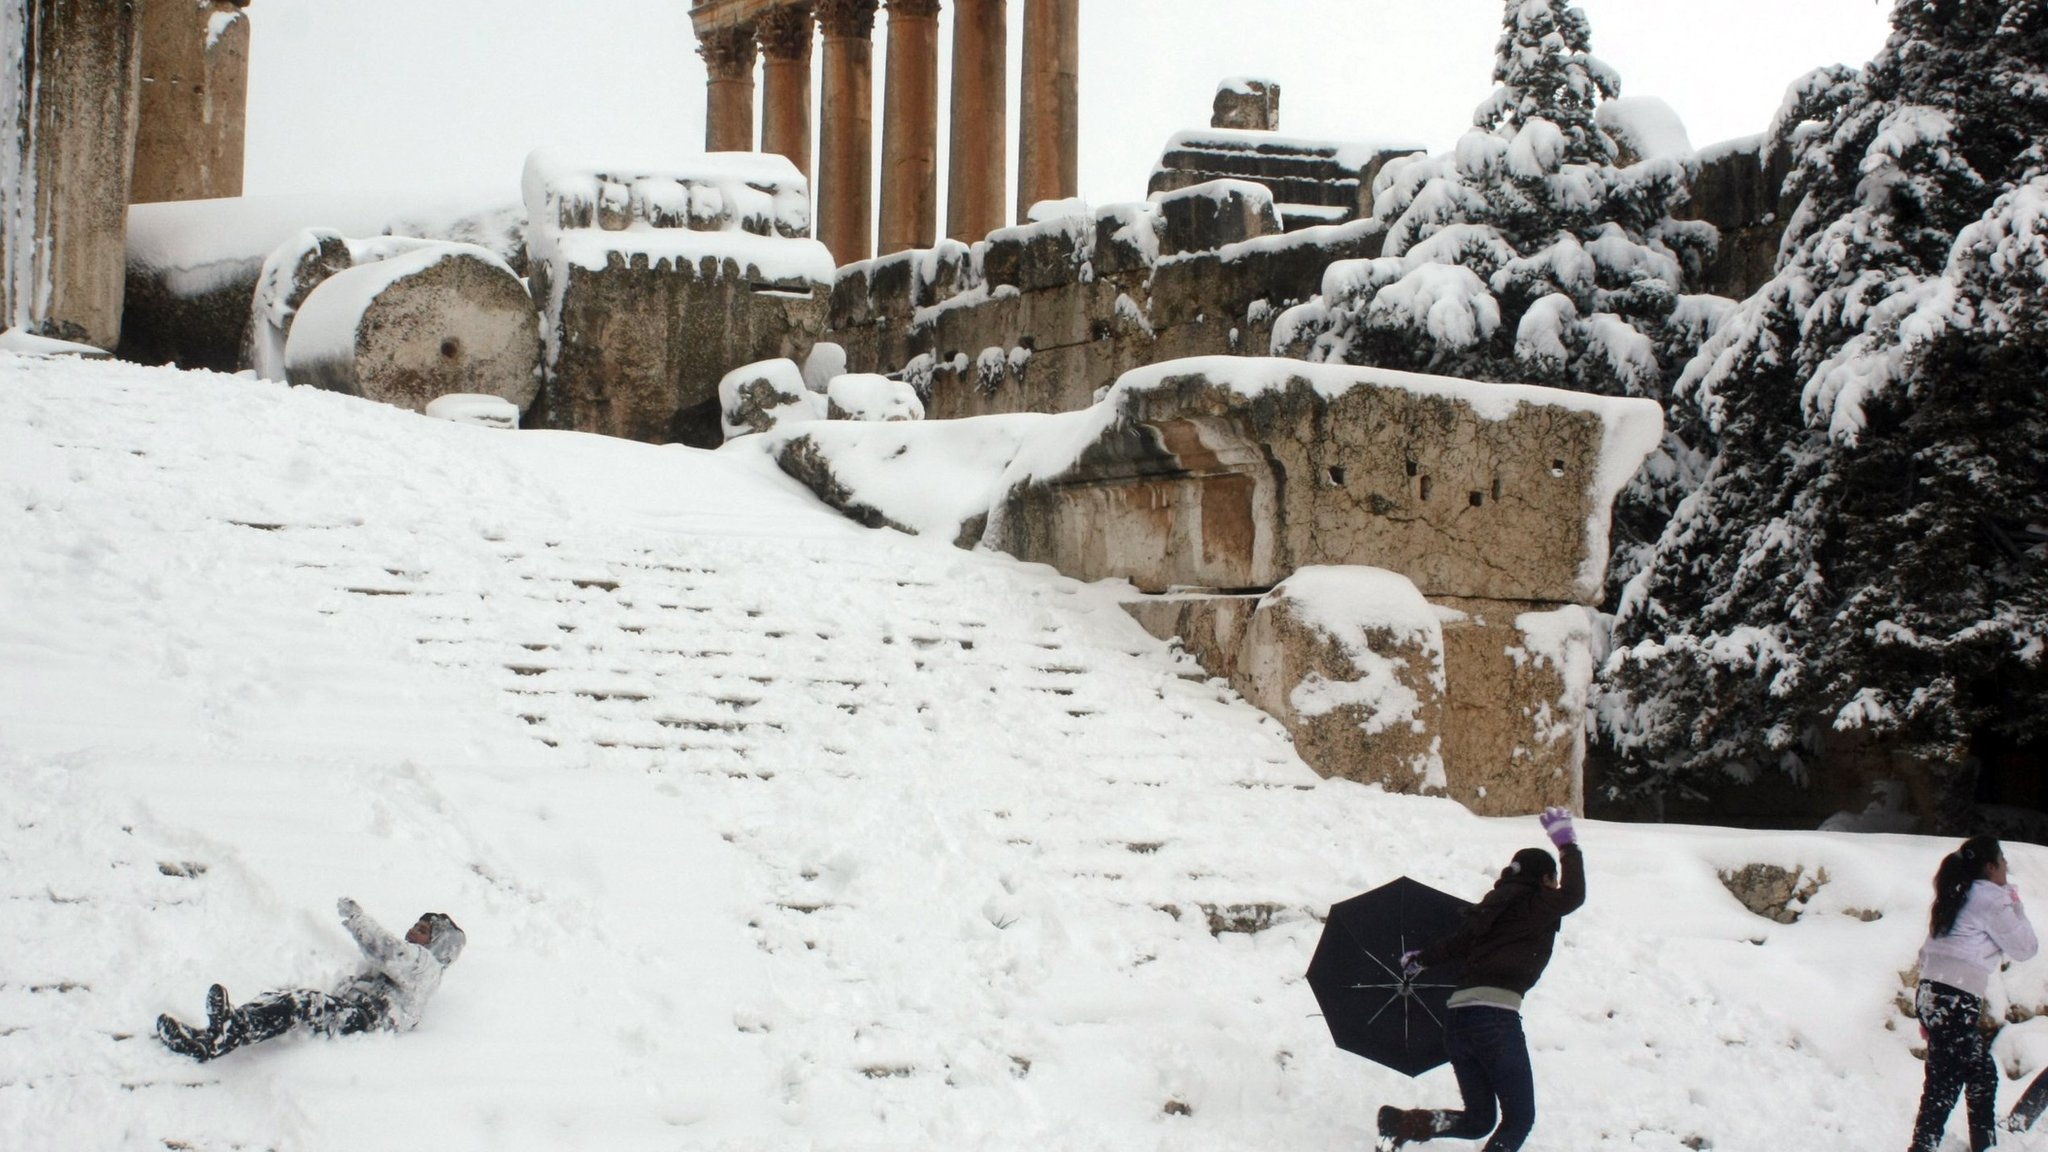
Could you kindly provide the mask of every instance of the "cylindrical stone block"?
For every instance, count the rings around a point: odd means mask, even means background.
[[[884,150],[881,197],[881,254],[932,246],[936,239],[937,211],[938,0],[889,0],[889,47],[884,119]]]
[[[249,61],[250,27],[242,0],[157,0],[144,8],[140,102],[131,201],[137,203],[237,197],[242,194]]]
[[[761,151],[787,156],[807,178],[812,173],[812,62],[815,25],[811,4],[807,1],[768,10],[757,20],[756,29],[763,56],[762,136]]]
[[[1079,0],[1026,0],[1021,90],[1018,219],[1026,219],[1031,206],[1041,201],[1071,198],[1078,194],[1078,138]]]
[[[754,151],[755,66],[759,52],[753,25],[745,24],[700,32],[699,52],[707,66],[706,151]]]
[[[1006,223],[1007,175],[1007,0],[955,0],[947,225],[947,237],[966,243],[977,242]]]
[[[0,330],[15,326],[31,333],[113,349],[120,334],[126,268],[126,207],[129,201],[141,52],[142,6],[139,0],[0,0],[0,109],[0,289]]]
[[[873,157],[873,47],[871,37],[878,0],[819,0],[817,11],[824,38],[822,121],[823,139],[819,159],[818,203],[819,237],[840,266],[872,257]]]
[[[505,264],[483,248],[451,244],[416,249],[380,262],[360,265],[327,278],[305,298],[293,320],[285,351],[286,374],[293,385],[312,385],[422,412],[437,397],[458,393],[495,395],[525,410],[537,392],[540,345],[538,313],[524,286]]]

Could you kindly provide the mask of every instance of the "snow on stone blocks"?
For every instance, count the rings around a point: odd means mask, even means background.
[[[1158,195],[1156,201],[1163,221],[1161,253],[1168,256],[1195,251],[1208,251],[1284,231],[1270,191],[1263,185],[1241,180],[1227,179],[1206,182]]]
[[[523,190],[531,222],[527,237],[534,294],[543,306],[544,383],[535,421],[543,426],[594,432],[653,442],[715,447],[724,440],[719,384],[734,368],[776,358],[801,359],[823,331],[835,265],[824,246],[808,238],[808,184],[787,159],[772,154],[718,153],[652,163],[584,163],[538,152],[527,163]]]
[[[343,237],[407,237],[476,244],[491,250],[522,276],[525,268],[525,209],[514,204],[430,203],[404,197],[317,193],[139,204],[128,208],[126,287],[119,356],[129,361],[231,372],[256,366],[253,359],[252,300],[272,258],[311,229]]]
[[[925,411],[911,384],[874,374],[846,374],[831,380],[827,389],[829,419],[871,422],[901,422],[923,420]]]
[[[1288,138],[1266,131],[1219,127],[1178,132],[1169,139],[1147,185],[1152,196],[1219,179],[1239,179],[1267,186],[1288,229],[1344,222],[1371,217],[1373,180],[1391,159],[1423,151],[1418,144],[1387,141],[1354,142]]]
[[[1127,577],[1141,590],[1270,588],[1299,567],[1326,564],[1375,566],[1402,573],[1428,596],[1566,603],[1593,603],[1604,575],[1611,502],[1661,438],[1662,410],[1650,401],[1613,399],[1529,386],[1474,383],[1384,370],[1261,359],[1211,357],[1164,364],[1126,374],[1097,409],[1091,438],[1025,458],[991,521],[991,545],[1084,579]]]
[[[722,428],[726,440],[763,433],[788,424],[810,422],[826,417],[825,396],[808,388],[802,369],[788,359],[773,359],[743,366],[726,375],[719,384]]]
[[[16,327],[37,335],[112,349],[120,338],[124,292],[125,208],[129,197],[141,50],[142,5],[134,0],[91,4],[52,0],[0,0],[0,54],[8,64],[0,73],[0,233],[0,328]]]
[[[1282,88],[1278,82],[1264,79],[1238,77],[1227,79],[1220,83],[1213,101],[1211,127],[1223,129],[1275,132],[1279,129],[1279,112]]]
[[[284,350],[285,376],[294,384],[316,386],[423,412],[438,397],[457,393],[494,395],[524,410],[536,397],[539,350],[538,317],[523,284],[502,261],[483,248],[404,240],[398,253],[335,273],[313,288],[292,318]]]
[[[1394,792],[1444,794],[1447,784],[1443,753],[1446,682],[1442,627],[1433,609],[1409,581],[1395,573],[1367,567],[1309,567],[1296,572],[1259,601],[1238,643],[1232,685],[1250,702],[1279,719],[1293,735],[1297,751],[1320,775],[1380,784]]]

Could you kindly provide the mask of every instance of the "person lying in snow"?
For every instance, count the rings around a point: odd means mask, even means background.
[[[379,1029],[404,1032],[418,1025],[425,1003],[437,989],[445,969],[464,948],[465,934],[447,914],[435,912],[423,913],[401,941],[369,918],[353,900],[343,897],[336,906],[343,923],[372,966],[332,992],[304,989],[274,991],[240,1005],[231,1005],[223,985],[213,984],[207,992],[208,1026],[202,1031],[164,1014],[157,1019],[156,1030],[160,1041],[172,1051],[204,1063],[243,1045],[277,1037],[301,1025],[320,1035],[343,1035]]]
[[[1463,1100],[1463,1111],[1379,1109],[1376,1152],[1395,1152],[1405,1144],[1443,1137],[1474,1140],[1491,1136],[1482,1152],[1516,1152],[1532,1131],[1535,1115],[1533,1076],[1519,1010],[1523,998],[1547,967],[1562,918],[1585,903],[1584,863],[1567,809],[1551,806],[1540,817],[1542,827],[1564,859],[1561,881],[1556,860],[1540,848],[1519,850],[1486,897],[1467,913],[1463,924],[1451,936],[1401,956],[1404,974],[1412,977],[1430,966],[1461,959],[1465,968],[1447,1002],[1446,1045]]]

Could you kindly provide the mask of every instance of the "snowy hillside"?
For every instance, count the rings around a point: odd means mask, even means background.
[[[1321,1149],[1364,1148],[1377,1104],[1454,1104],[1448,1069],[1412,1082],[1332,1048],[1302,976],[1326,905],[1403,873],[1475,899],[1512,850],[1541,841],[1534,819],[1481,821],[1455,805],[1318,780],[1295,758],[1280,728],[1125,618],[1113,587],[1083,586],[1038,567],[848,524],[744,447],[711,454],[568,434],[489,432],[322,393],[214,375],[0,356],[0,1117],[0,1145],[12,1149]],[[1944,841],[1594,825],[1584,828],[1592,893],[1527,1007],[1541,1111],[1530,1150],[1852,1150],[1904,1145],[1920,1072],[1893,1002],[1924,928],[1927,882]],[[196,1017],[211,980],[244,997],[281,983],[327,984],[354,965],[331,908],[343,894],[395,929],[428,908],[452,913],[470,940],[415,1034],[280,1042],[200,1066],[166,1054],[148,1033],[157,1012]],[[1752,862],[1825,868],[1830,878],[1791,926],[1744,911],[1714,875]],[[2013,1076],[2048,1062],[2048,1020],[2007,1029],[1997,1053]],[[2048,1006],[2048,960],[2011,970],[1994,1000]],[[2014,880],[2048,894],[2048,851],[2011,845]]]

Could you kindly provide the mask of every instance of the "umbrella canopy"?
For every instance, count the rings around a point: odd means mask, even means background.
[[[1443,1040],[1447,999],[1463,966],[1453,963],[1429,968],[1412,980],[1402,975],[1399,956],[1455,932],[1470,903],[1405,877],[1333,905],[1306,975],[1337,1046],[1413,1077],[1448,1061]]]

